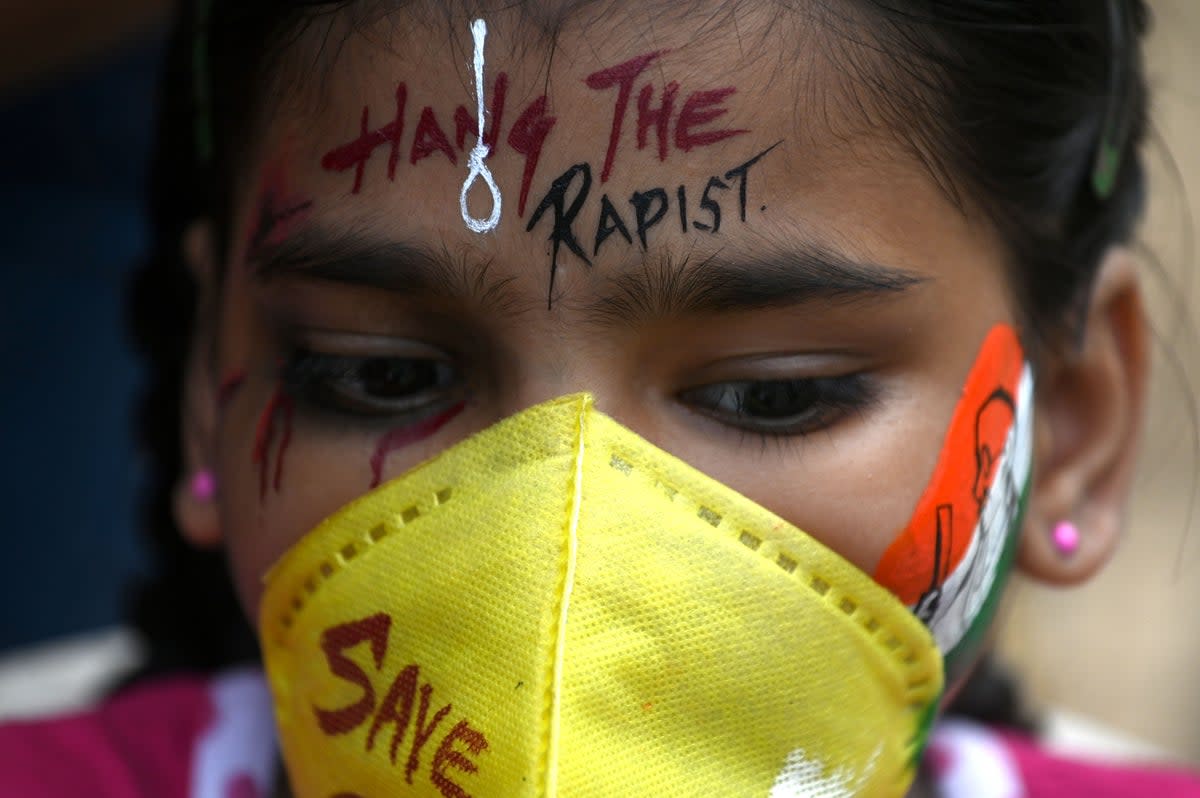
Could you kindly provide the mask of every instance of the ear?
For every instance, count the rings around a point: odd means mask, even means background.
[[[197,490],[197,480],[211,479],[216,428],[216,392],[213,373],[214,325],[217,302],[217,277],[215,241],[211,224],[206,221],[195,221],[187,228],[182,241],[183,255],[196,285],[196,303],[190,347],[183,377],[181,419],[183,463],[173,493],[173,510],[176,522],[185,539],[199,548],[214,548],[222,542],[218,508],[211,491]]]
[[[1148,369],[1148,340],[1145,311],[1134,260],[1129,250],[1119,246],[1108,251],[1096,275],[1081,346],[1046,358],[1037,386],[1034,483],[1018,556],[1020,567],[1036,579],[1061,586],[1089,579],[1107,561],[1119,542],[1140,439]],[[1071,521],[1080,531],[1079,547],[1066,555],[1054,545],[1051,529],[1060,521]]]

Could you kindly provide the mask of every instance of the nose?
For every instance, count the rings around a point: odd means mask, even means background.
[[[495,398],[494,410],[498,418],[508,417],[538,404],[570,394],[587,393],[594,397],[594,407],[658,446],[664,414],[668,411],[662,389],[644,367],[631,347],[614,344],[580,344],[572,346],[568,341],[561,341],[538,355],[519,362],[510,378],[503,380]]]

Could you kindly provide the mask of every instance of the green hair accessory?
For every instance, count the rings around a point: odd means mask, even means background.
[[[1128,94],[1129,90],[1128,70],[1130,29],[1125,0],[1108,0],[1110,40],[1110,76],[1106,115],[1093,166],[1091,178],[1092,187],[1099,199],[1106,200],[1113,194],[1122,162],[1122,157],[1128,138],[1132,121]]]

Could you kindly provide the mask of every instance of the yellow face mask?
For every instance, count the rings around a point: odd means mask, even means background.
[[[472,437],[337,512],[292,548],[268,575],[259,623],[291,787],[299,798],[428,796],[611,798],[691,796],[785,797],[902,796],[908,789],[942,685],[942,659],[926,627],[893,594],[819,542],[731,489],[667,454],[594,409],[590,396],[573,395],[526,410]]]

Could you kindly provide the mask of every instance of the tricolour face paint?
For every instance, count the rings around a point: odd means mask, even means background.
[[[887,549],[875,571],[875,579],[898,595],[929,626],[947,661],[948,682],[970,663],[993,616],[1000,593],[1010,571],[1028,490],[1032,465],[1033,377],[1013,328],[999,324],[991,330],[968,377],[951,422],[940,459],[910,522]]]

